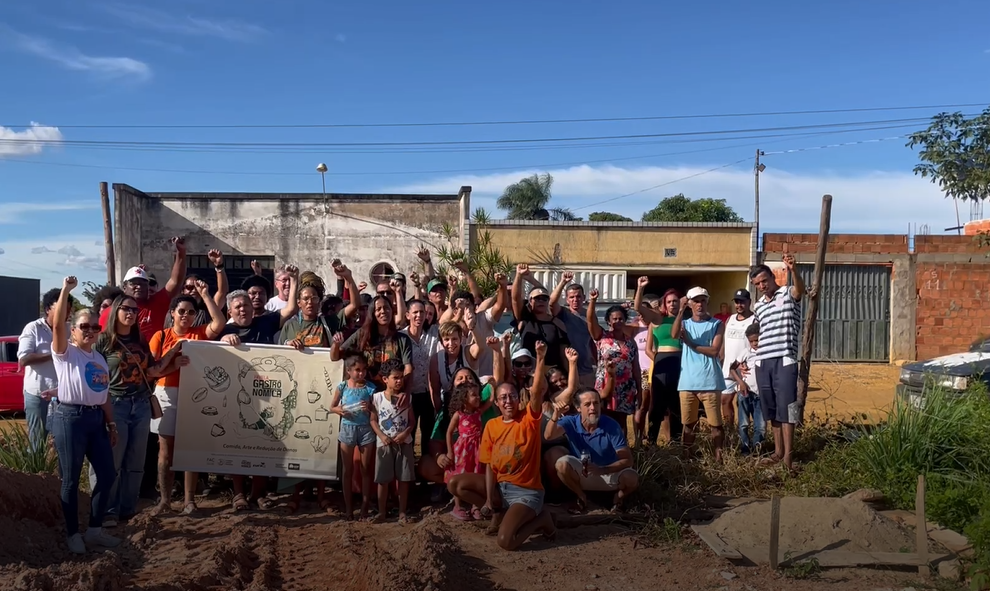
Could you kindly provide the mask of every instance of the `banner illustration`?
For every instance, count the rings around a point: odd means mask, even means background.
[[[337,478],[337,437],[339,418],[328,411],[333,390],[342,378],[342,362],[330,362],[329,349],[309,348],[301,352],[286,346],[262,345],[243,345],[233,347],[224,343],[204,341],[183,341],[183,351],[190,359],[190,364],[181,369],[174,460],[174,470],[332,480]]]

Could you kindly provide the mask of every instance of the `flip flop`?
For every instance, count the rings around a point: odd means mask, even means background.
[[[190,516],[194,514],[198,508],[194,501],[186,504],[181,512],[181,515]]]
[[[573,515],[577,515],[584,514],[587,510],[587,506],[586,502],[582,501],[581,499],[577,499],[575,502],[568,506],[567,512]]]
[[[272,509],[275,505],[274,501],[264,496],[256,499],[255,502],[258,508],[259,509],[265,511]]]
[[[233,497],[232,501],[232,505],[235,512],[238,512],[248,510],[250,506],[244,494],[238,494]]]

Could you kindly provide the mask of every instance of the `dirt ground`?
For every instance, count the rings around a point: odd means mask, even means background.
[[[555,541],[533,538],[516,553],[503,552],[484,532],[485,523],[460,523],[430,509],[418,514],[418,522],[407,525],[346,522],[318,511],[312,502],[304,505],[300,514],[288,515],[281,497],[276,509],[235,514],[221,499],[203,500],[197,515],[153,517],[147,509],[113,531],[126,540],[119,549],[74,557],[67,552],[59,512],[57,478],[16,475],[0,468],[0,590],[33,591],[162,591],[277,590],[404,591],[410,589],[496,591],[543,591],[654,590],[660,582],[669,589],[746,591],[771,589],[855,591],[920,587],[916,573],[858,569],[828,570],[810,579],[798,579],[757,566],[736,566],[717,558],[685,528],[683,540],[652,548],[627,525],[605,524],[564,527],[564,514]],[[747,517],[744,510],[736,520],[744,529],[760,521],[756,513]],[[878,538],[895,545],[904,532],[891,531]],[[84,513],[88,502],[83,495],[80,513]]]
[[[895,388],[899,378],[900,368],[894,365],[884,364],[843,364],[822,362],[812,364],[806,413],[806,418],[811,412],[823,416],[845,419],[864,414],[874,419],[885,415],[893,401]]]

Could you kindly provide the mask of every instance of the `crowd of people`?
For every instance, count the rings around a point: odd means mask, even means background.
[[[229,288],[222,252],[209,251],[218,289],[212,294],[203,278],[187,274],[185,240],[174,237],[175,260],[164,287],[142,265],[128,270],[120,287],[108,286],[96,293],[92,307],[72,312],[70,292],[78,285],[74,276],[43,296],[44,317],[25,326],[17,354],[25,373],[25,410],[32,447],[45,446],[50,432],[58,456],[69,549],[79,554],[94,546],[113,547],[121,542],[106,530],[136,514],[150,436],[157,436],[157,512],[172,512],[173,468],[180,371],[190,360],[181,352],[184,340],[219,340],[230,345],[261,344],[329,348],[329,362],[342,362],[343,376],[333,393],[331,412],[339,415],[344,517],[354,519],[352,480],[362,498],[358,517],[385,521],[392,492],[397,496],[399,521],[406,521],[412,484],[426,485],[433,503],[452,496],[452,517],[461,521],[487,520],[499,546],[511,551],[535,533],[553,539],[556,530],[545,496],[567,503],[570,513],[587,511],[590,496],[618,512],[640,485],[630,446],[678,441],[692,455],[702,412],[720,459],[729,429],[738,428],[740,450],[765,462],[792,466],[791,441],[802,410],[797,399],[797,346],[803,285],[790,255],[783,258],[792,285],[779,286],[768,266],[756,266],[749,277],[762,296],[754,303],[746,288],[734,292],[734,313],[710,314],[708,292],[702,287],[655,296],[645,293],[649,280],[641,276],[632,302],[611,305],[598,322],[598,290],[586,290],[565,270],[556,286],[542,286],[526,264],[518,264],[512,280],[499,273],[495,294],[483,294],[465,263],[457,263],[447,278],[437,276],[428,251],[420,250],[423,272],[397,273],[367,289],[339,259],[330,264],[342,292],[330,295],[322,278],[289,265],[274,270],[274,289],[259,268],[235,290]],[[231,475],[234,511],[274,507],[269,478]],[[314,489],[321,509],[336,512],[323,483],[296,482],[286,508],[294,512]],[[91,507],[88,528],[81,536],[77,516],[78,490],[84,457],[90,464]],[[182,514],[195,515],[200,475],[186,472],[182,479]],[[761,453],[767,421],[773,428],[773,453]],[[512,315],[508,330],[495,330],[507,311]],[[371,508],[377,486],[377,515]]]

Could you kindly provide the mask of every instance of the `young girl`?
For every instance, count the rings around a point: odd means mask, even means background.
[[[366,358],[361,355],[352,355],[345,360],[344,367],[348,379],[336,387],[331,403],[331,411],[342,417],[338,438],[343,466],[342,482],[345,483],[344,495],[346,516],[348,520],[353,520],[353,494],[348,494],[347,485],[350,481],[354,466],[354,447],[360,448],[360,458],[361,490],[362,494],[361,519],[367,518],[370,507],[370,492],[372,481],[371,465],[374,460],[376,435],[370,423],[370,404],[376,389],[374,385],[366,380],[368,366]]]
[[[483,404],[477,385],[465,383],[455,387],[450,403],[450,409],[453,413],[446,435],[447,449],[453,451],[453,455],[448,451],[448,457],[454,463],[448,468],[444,482],[449,482],[450,477],[459,474],[470,473],[479,474],[484,473],[484,467],[479,462],[479,450],[482,433],[482,413],[492,406],[492,398]],[[452,514],[456,519],[463,521],[478,520],[482,519],[480,507],[474,506],[469,514],[462,508],[459,501],[455,496]]]

